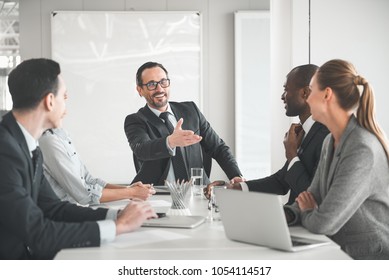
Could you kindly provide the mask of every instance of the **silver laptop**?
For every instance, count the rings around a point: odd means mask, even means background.
[[[289,230],[284,213],[282,201],[280,196],[272,194],[253,192],[242,192],[242,191],[219,189],[221,190],[215,190],[216,198],[220,211],[222,220],[226,235],[229,239],[237,241],[259,245],[286,251],[298,251],[323,245],[331,243],[328,241],[323,241],[315,240],[299,237],[291,236]]]
[[[194,228],[198,226],[203,223],[204,223],[205,219],[204,217],[200,216],[167,216],[163,217],[154,219],[150,219],[146,221],[142,224],[142,227],[158,227],[179,228]]]

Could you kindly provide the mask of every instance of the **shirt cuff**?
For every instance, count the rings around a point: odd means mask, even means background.
[[[295,157],[289,162],[287,170],[288,172],[289,170],[293,165],[295,162],[300,161],[299,157],[297,156]]]
[[[242,191],[247,192],[249,191],[248,185],[244,182],[240,182],[240,184]]]
[[[100,185],[102,187],[100,188],[105,188],[105,187],[107,184],[107,182],[99,178],[96,178],[96,183]]]
[[[176,148],[173,148],[173,149],[169,146],[168,141],[168,136],[166,139],[166,146],[168,150],[170,155],[172,156],[176,156],[175,155]]]
[[[98,227],[99,225],[100,235],[100,243],[103,244],[105,244],[114,241],[114,240],[116,236],[116,225],[114,221],[112,220],[104,220],[100,221],[97,221]]]
[[[116,220],[117,218],[118,210],[112,209],[108,209],[106,216],[106,218],[104,219],[109,220]]]

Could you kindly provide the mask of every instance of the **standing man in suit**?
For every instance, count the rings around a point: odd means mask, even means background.
[[[0,259],[52,259],[58,251],[64,248],[85,247],[98,246],[103,243],[113,240],[116,235],[137,229],[146,219],[157,217],[154,211],[147,202],[132,202],[118,214],[116,210],[84,208],[68,202],[61,202],[52,189],[43,174],[42,157],[37,141],[44,131],[52,128],[59,127],[66,112],[65,102],[68,96],[64,81],[60,74],[60,65],[52,60],[42,58],[26,60],[16,67],[9,75],[8,83],[13,102],[13,110],[5,115],[0,126]]]
[[[168,72],[162,64],[155,62],[147,62],[139,68],[136,75],[137,89],[140,96],[146,99],[147,104],[136,113],[127,116],[125,120],[124,129],[130,146],[133,152],[134,160],[137,172],[133,182],[140,181],[157,185],[164,185],[165,181],[188,180],[190,176],[190,169],[194,167],[201,167],[205,169],[204,182],[209,183],[210,163],[211,158],[215,159],[232,182],[238,182],[242,181],[241,173],[230,149],[212,128],[197,106],[192,102],[170,102],[170,80],[168,76]]]
[[[309,187],[315,173],[320,157],[323,140],[329,132],[327,128],[319,122],[315,122],[312,118],[309,106],[306,101],[310,93],[309,84],[312,77],[318,68],[316,65],[308,64],[295,67],[288,73],[281,98],[284,102],[287,116],[292,117],[298,116],[301,124],[292,124],[289,130],[285,135],[284,142],[286,161],[283,167],[274,174],[264,178],[254,180],[250,180],[239,184],[228,184],[227,188],[238,189],[238,190],[263,192],[284,195],[290,191],[289,199],[287,204],[292,204],[298,195]],[[207,193],[213,185],[217,185],[224,184],[224,182],[216,181],[208,186]]]

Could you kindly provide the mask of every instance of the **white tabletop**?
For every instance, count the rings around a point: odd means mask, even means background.
[[[324,246],[299,252],[285,252],[264,247],[232,241],[226,238],[222,222],[207,222],[193,229],[155,228],[141,228],[134,232],[118,236],[114,242],[97,247],[70,249],[61,250],[57,255],[55,259],[69,259],[73,260],[78,259],[149,259],[172,260],[183,259],[192,260],[213,259],[228,260],[251,259],[301,259],[306,260],[311,259],[315,260],[330,259],[351,259],[348,255],[341,250],[339,246],[334,243]],[[170,195],[155,195],[149,200],[157,212],[166,212],[169,207],[170,201]],[[189,207],[193,215],[207,216],[207,201],[199,197],[195,197],[191,202]],[[301,227],[290,227],[291,234],[312,238],[328,240],[326,236],[313,234]],[[115,208],[123,207],[128,201],[119,201],[106,204],[107,206]]]

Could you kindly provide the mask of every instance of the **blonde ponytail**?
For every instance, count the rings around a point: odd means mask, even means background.
[[[367,80],[363,76],[358,75],[353,65],[345,60],[335,59],[327,62],[320,67],[317,72],[317,79],[320,89],[324,89],[328,87],[332,88],[337,95],[339,104],[344,110],[351,110],[357,108],[357,120],[360,125],[375,135],[382,145],[389,161],[389,151],[387,139],[378,124],[375,118],[375,108],[373,91]]]
[[[359,104],[357,111],[357,119],[359,124],[375,135],[379,140],[383,147],[389,160],[389,152],[388,143],[386,138],[384,134],[376,120],[375,115],[375,100],[372,88],[366,80],[359,75],[355,77],[354,82],[356,86],[362,86],[363,88],[362,95],[361,93]]]

